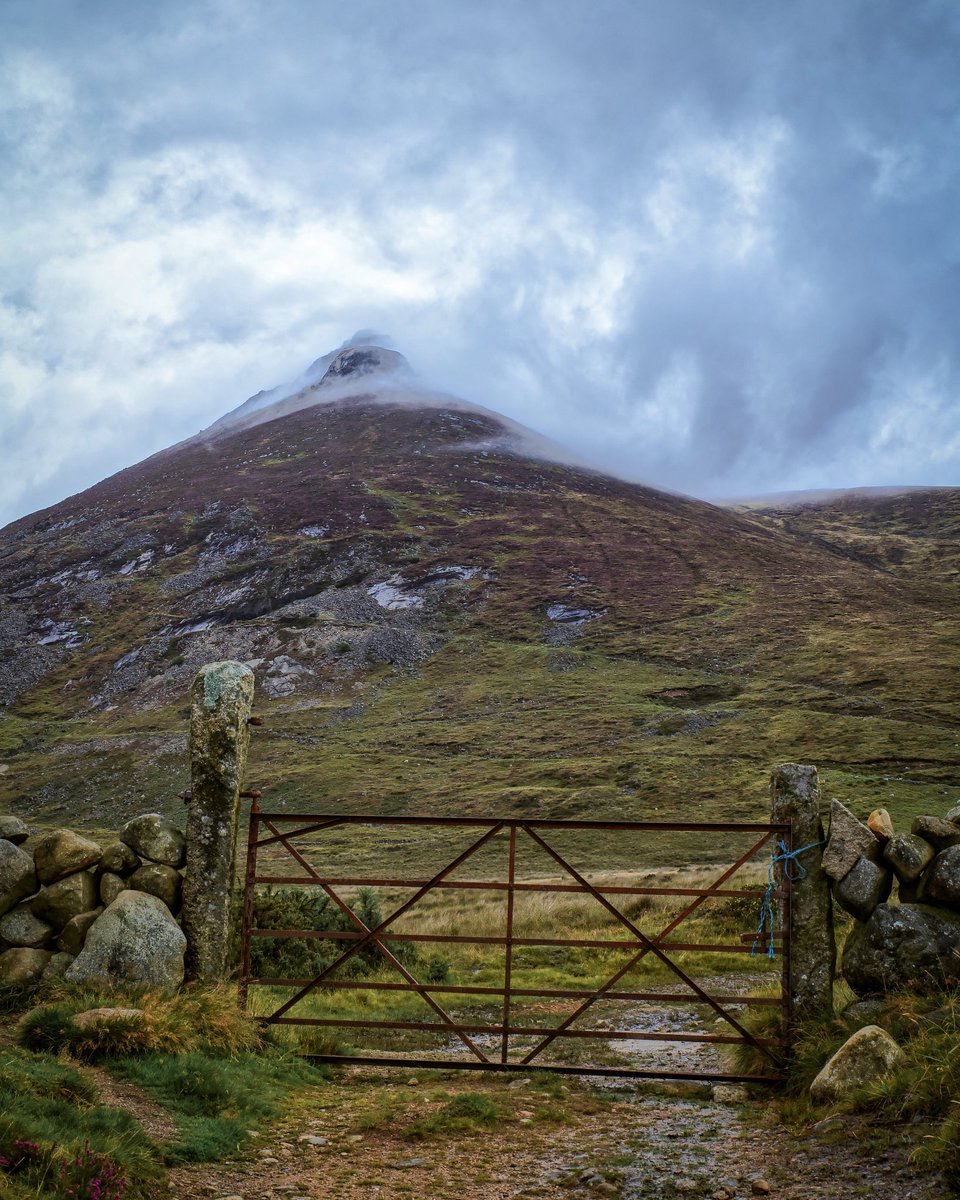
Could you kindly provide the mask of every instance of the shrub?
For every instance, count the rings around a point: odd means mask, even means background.
[[[259,929],[294,929],[339,932],[357,932],[357,927],[325,893],[305,888],[269,887],[255,895],[253,925]],[[346,946],[341,939],[298,938],[251,938],[250,957],[251,974],[256,977],[310,979],[318,975],[345,952]],[[384,965],[383,956],[375,945],[369,944],[346,963],[339,974],[341,978],[351,978],[371,973]],[[368,928],[375,928],[384,919],[378,900],[372,889],[360,888],[353,909]],[[416,947],[411,943],[387,942],[389,949],[399,960],[409,965],[417,961]]]

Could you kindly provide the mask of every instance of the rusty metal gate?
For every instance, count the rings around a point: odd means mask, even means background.
[[[680,1080],[775,1083],[782,1079],[789,968],[789,879],[779,878],[766,897],[779,908],[778,924],[764,935],[761,957],[752,959],[779,984],[779,995],[742,995],[709,979],[698,979],[688,962],[699,954],[756,954],[757,935],[747,930],[730,942],[679,941],[671,936],[711,901],[741,898],[754,924],[762,890],[725,885],[750,862],[767,866],[771,848],[792,849],[789,824],[570,821],[545,819],[261,813],[255,800],[250,815],[241,936],[240,991],[242,1002],[267,1024],[312,1026],[388,1040],[373,1053],[316,1053],[309,1057],[330,1063],[509,1071],[544,1070],[565,1073]],[[573,865],[566,843],[578,835],[606,836],[622,847],[629,838],[651,839],[668,832],[715,843],[724,836],[747,837],[750,844],[703,886],[658,886],[658,879],[616,883]],[[628,1065],[550,1060],[547,1050],[570,1039],[599,1039],[610,1045],[650,1046],[669,1052],[675,1043],[752,1046],[765,1063],[763,1074],[741,1074],[720,1064],[657,1062]],[[518,905],[532,897],[559,893],[591,898],[614,924],[615,937],[542,936],[535,928],[518,934]],[[499,892],[503,900],[502,927],[495,932],[458,932],[455,918],[449,930],[418,930],[412,924],[417,906],[432,893]],[[423,964],[410,960],[409,943],[487,947],[503,955],[502,974],[493,984],[424,976]],[[584,950],[625,956],[600,984],[546,987],[523,979],[522,956],[537,953],[576,953]],[[329,898],[330,928],[258,928],[254,917],[257,887],[308,889]],[[333,942],[332,959],[309,978],[251,971],[252,945],[260,938]],[[718,1028],[647,1028],[611,1026],[605,1007],[621,1005],[692,1006]],[[393,1016],[339,1015],[329,1007],[333,993],[406,993],[423,1001],[425,1019]],[[420,851],[416,841],[430,831],[440,835],[442,856],[419,855],[425,869],[415,877],[385,875],[383,866],[402,840],[405,862]],[[754,1006],[774,1006],[783,1011],[774,1036],[759,1036],[742,1023],[744,1011]],[[357,889],[379,889],[376,896],[397,902],[394,911],[367,924],[358,910]],[[660,928],[644,930],[645,904],[657,916],[652,897],[672,897],[680,907]],[[623,982],[645,962],[671,981],[654,989]],[[442,1039],[441,1049],[430,1054],[396,1046],[405,1037],[427,1037]],[[377,978],[357,978],[355,969],[361,954],[376,958]],[[523,858],[532,851],[539,857],[540,878],[523,874]],[[377,833],[389,835],[386,847],[366,847]],[[591,1010],[605,1015],[588,1028],[582,1020]],[[458,871],[467,863],[480,878],[461,878]],[[451,1000],[472,1010],[466,1017],[452,1009]],[[544,863],[560,874],[542,878]],[[539,1014],[552,1008],[560,1011],[546,1020]],[[442,913],[457,918],[453,902]],[[450,844],[466,833],[466,845]],[[372,856],[376,870],[362,866]]]

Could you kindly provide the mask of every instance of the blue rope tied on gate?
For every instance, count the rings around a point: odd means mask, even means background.
[[[776,852],[772,854],[768,869],[768,884],[762,900],[756,934],[751,951],[751,956],[756,956],[758,947],[766,937],[767,943],[766,957],[775,960],[774,937],[774,921],[776,905],[772,895],[776,889],[775,871],[778,864],[782,864],[783,874],[791,882],[797,882],[807,876],[807,868],[797,859],[800,854],[827,844],[824,839],[789,852],[783,839],[778,839]]]

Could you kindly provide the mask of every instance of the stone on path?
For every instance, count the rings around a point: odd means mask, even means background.
[[[49,885],[73,873],[95,866],[101,860],[102,850],[98,844],[68,829],[60,828],[41,834],[33,845],[33,853],[38,877],[41,885]]]
[[[832,880],[839,881],[852,869],[862,855],[875,862],[880,857],[881,845],[873,831],[840,802],[834,798],[831,803],[829,840],[823,855],[823,869]]]
[[[868,1025],[855,1032],[827,1062],[810,1086],[810,1098],[817,1103],[832,1103],[846,1099],[856,1090],[893,1072],[904,1057],[903,1051],[888,1033],[877,1025]]]
[[[0,916],[15,907],[20,901],[36,892],[38,884],[33,858],[10,841],[0,839]]]
[[[187,940],[162,901],[144,892],[126,890],[101,914],[88,933],[83,949],[66,972],[66,978],[76,982],[86,982],[108,986],[127,983],[156,985],[174,990],[182,983],[184,975],[183,958]]]
[[[842,974],[853,991],[861,997],[904,991],[928,994],[946,990],[960,983],[960,914],[920,904],[886,904],[878,906],[866,922],[857,924],[849,935],[843,949],[841,965]]]

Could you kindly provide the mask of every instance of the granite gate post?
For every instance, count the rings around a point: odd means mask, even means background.
[[[817,769],[810,765],[780,764],[771,773],[771,815],[774,822],[793,822],[793,850],[813,846],[795,860],[802,870],[793,869],[788,916],[791,953],[788,984],[789,1018],[791,1023],[832,1012],[836,957],[830,882],[821,866],[824,832],[820,816],[820,790]],[[776,883],[782,884],[782,866],[778,863]]]
[[[186,834],[186,867],[183,890],[182,923],[187,939],[186,972],[189,979],[215,983],[225,979],[230,938],[240,795],[246,762],[254,684],[254,672],[239,662],[226,661],[208,664],[200,670],[191,688],[190,746],[191,792]]]

